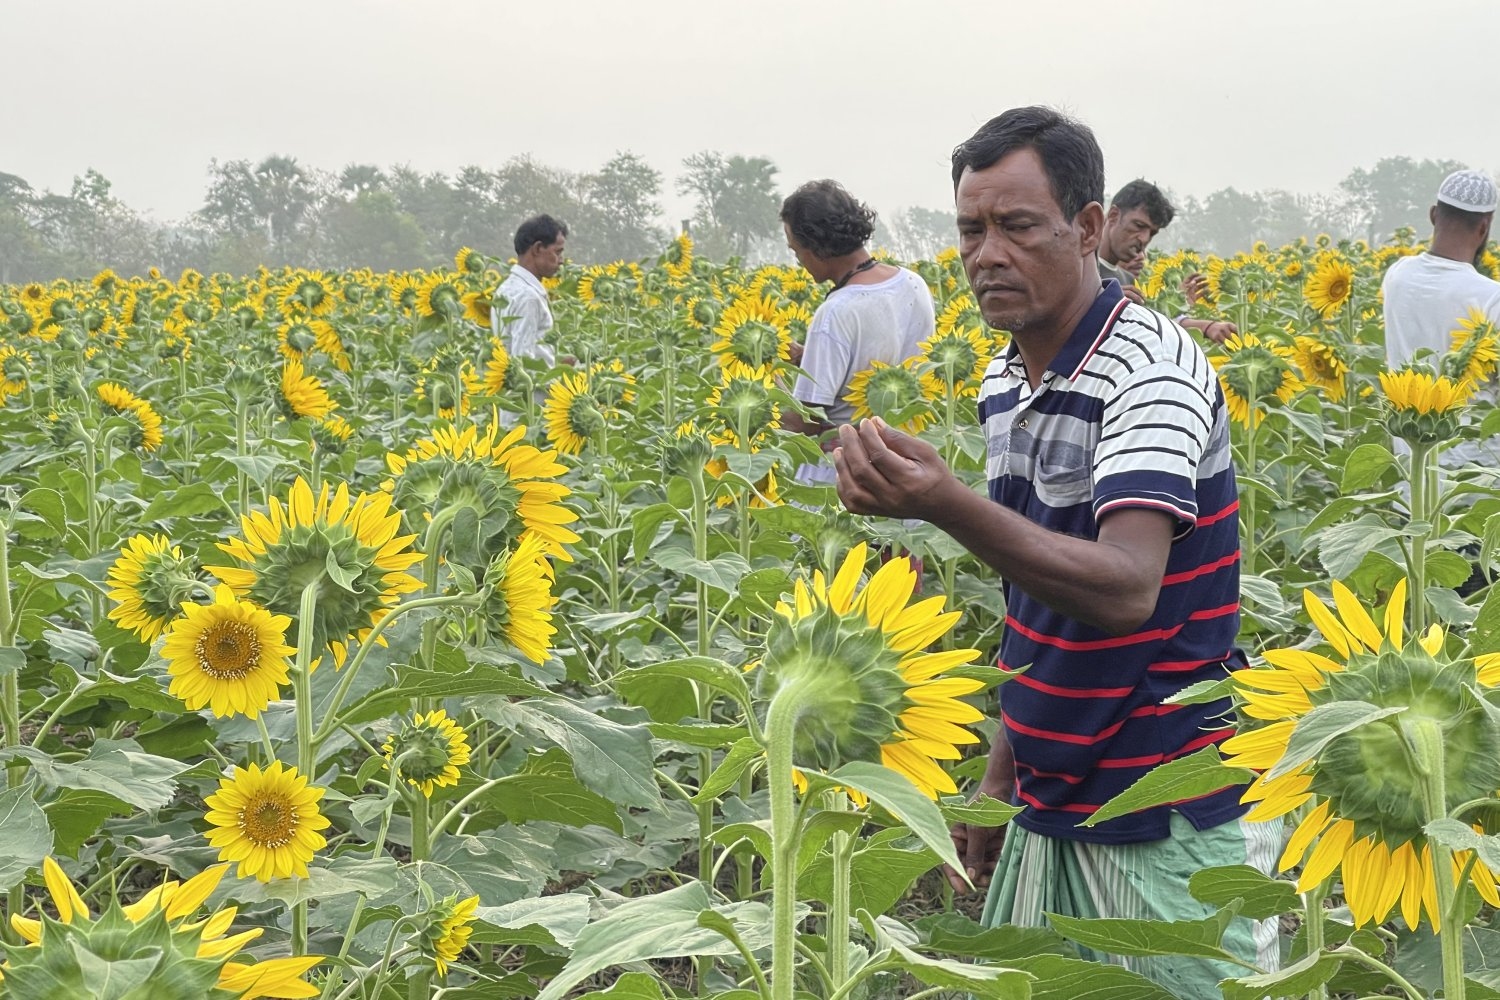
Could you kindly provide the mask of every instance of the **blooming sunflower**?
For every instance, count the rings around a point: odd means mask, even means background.
[[[205,818],[212,827],[206,834],[209,844],[219,850],[219,860],[237,863],[237,878],[256,878],[263,883],[273,878],[308,877],[307,863],[328,843],[320,832],[331,824],[316,805],[326,790],[313,785],[293,767],[285,767],[277,760],[264,770],[252,763],[246,768],[235,768],[229,777],[221,778],[219,790],[204,799],[209,808]]]
[[[120,627],[134,632],[141,641],[150,644],[164,631],[177,614],[182,603],[192,591],[196,570],[196,560],[186,556],[163,535],[138,534],[127,541],[107,574],[108,597],[117,604],[107,615]]]
[[[485,267],[485,259],[470,247],[464,246],[455,254],[455,271],[466,274],[482,274]]]
[[[170,879],[152,888],[136,902],[121,907],[116,901],[110,905],[133,926],[159,919],[171,938],[182,938],[167,945],[174,954],[219,963],[216,988],[234,1000],[311,998],[321,992],[300,977],[324,958],[319,955],[262,960],[253,964],[233,961],[245,945],[264,934],[259,927],[226,937],[237,913],[237,907],[224,907],[202,920],[191,919],[217,887],[229,866],[221,863],[210,867],[183,883]],[[83,898],[51,856],[43,858],[43,880],[58,915],[57,922],[77,930],[92,930],[95,922]],[[48,923],[12,913],[11,926],[30,948],[17,949],[10,964],[12,988],[18,992],[26,984],[27,952],[48,947]],[[109,951],[111,960],[123,961],[118,927],[105,926],[99,954]],[[154,940],[142,958],[163,969],[164,950]],[[60,942],[76,954],[82,942],[75,936]]]
[[[320,380],[315,376],[305,374],[302,362],[295,358],[288,358],[283,364],[279,384],[281,409],[289,419],[307,418],[320,421],[337,407]]]
[[[498,396],[504,393],[510,371],[511,358],[502,340],[497,337],[490,337],[491,352],[486,360],[483,378],[483,390],[486,394]]]
[[[452,276],[441,272],[435,272],[423,280],[417,291],[416,310],[419,315],[425,318],[432,317],[455,318],[462,314],[464,307],[462,300],[463,291]]]
[[[1473,393],[1473,385],[1467,381],[1458,381],[1417,368],[1407,368],[1395,371],[1382,371],[1379,377],[1387,408],[1386,424],[1390,433],[1411,443],[1432,444],[1452,439],[1458,430],[1460,412]]]
[[[593,394],[591,378],[587,372],[575,372],[556,379],[549,386],[543,412],[549,442],[562,454],[579,455],[585,444],[604,428],[605,420],[602,406]]]
[[[1212,359],[1218,370],[1230,416],[1246,426],[1256,426],[1266,415],[1262,405],[1273,397],[1284,404],[1305,386],[1297,377],[1292,365],[1293,351],[1285,346],[1263,339],[1247,331],[1232,336],[1222,344],[1224,353]]]
[[[429,799],[435,787],[456,786],[460,776],[458,768],[470,762],[470,750],[465,731],[441,709],[425,713],[416,713],[410,723],[403,723],[401,730],[387,739],[381,748],[390,766],[395,767],[399,775]]]
[[[1347,390],[1347,376],[1350,370],[1347,363],[1335,347],[1310,336],[1296,336],[1292,352],[1292,359],[1301,374],[1301,381],[1310,386],[1315,386],[1325,392],[1329,400],[1336,403],[1344,400]]]
[[[692,273],[694,254],[693,240],[687,232],[681,232],[669,245],[662,257],[662,264],[669,277],[674,281],[682,281]]]
[[[972,294],[965,292],[953,296],[938,315],[935,327],[935,334],[942,335],[959,330],[984,330],[987,325]]]
[[[934,417],[930,402],[943,396],[942,384],[933,374],[919,371],[920,357],[913,357],[896,366],[877,361],[872,362],[871,367],[853,376],[844,398],[855,408],[851,418],[855,421],[877,415],[905,433],[919,434]]]
[[[333,311],[336,305],[333,283],[329,277],[317,271],[299,271],[294,274],[282,293],[279,301],[282,312],[289,314],[311,314],[315,316],[323,316]]]
[[[472,291],[463,294],[461,298],[464,318],[486,329],[492,327],[491,316],[493,306],[493,299],[488,293],[479,291]]]
[[[918,580],[907,559],[893,559],[882,566],[861,590],[858,585],[866,564],[867,546],[859,542],[847,555],[829,584],[820,571],[796,581],[792,603],[779,602],[767,638],[767,652],[757,672],[758,694],[766,704],[784,684],[816,683],[828,696],[798,722],[795,757],[801,764],[832,768],[850,760],[876,760],[907,778],[928,797],[957,793],[953,781],[937,762],[961,758],[958,746],[980,742],[977,736],[961,727],[982,720],[982,712],[958,699],[985,688],[977,679],[942,676],[945,671],[973,661],[981,652],[971,648],[929,654],[923,651],[953,628],[962,612],[943,612],[945,598],[937,596],[909,604]]]
[[[726,371],[724,381],[709,394],[708,405],[715,410],[724,431],[730,435],[730,443],[738,447],[743,432],[748,446],[752,448],[759,444],[764,434],[779,423],[781,411],[770,395],[771,377],[729,376]]]
[[[1472,861],[1470,880],[1486,902],[1500,907],[1496,876],[1482,861],[1457,851],[1452,873],[1434,872],[1433,852],[1423,829],[1437,811],[1444,817],[1461,804],[1494,797],[1500,765],[1500,724],[1495,721],[1500,694],[1493,687],[1500,671],[1477,669],[1475,660],[1441,660],[1444,637],[1438,625],[1409,640],[1403,635],[1407,581],[1397,583],[1379,623],[1341,582],[1332,582],[1333,609],[1308,590],[1303,603],[1332,655],[1296,648],[1269,650],[1262,654],[1268,666],[1236,671],[1232,677],[1242,704],[1240,714],[1267,724],[1238,734],[1222,744],[1228,765],[1265,771],[1245,792],[1251,820],[1273,820],[1305,807],[1278,865],[1283,871],[1302,864],[1299,892],[1317,886],[1341,868],[1344,895],[1357,925],[1383,922],[1398,902],[1407,926],[1416,928],[1424,911],[1436,930],[1441,926],[1436,878],[1454,879]],[[1283,771],[1277,769],[1299,724],[1321,707],[1337,702],[1364,702],[1376,709],[1396,709],[1330,739],[1314,758]],[[1429,763],[1418,748],[1431,737],[1444,746],[1445,803],[1430,802]]]
[[[116,383],[102,383],[96,391],[99,398],[108,410],[114,414],[133,418],[131,446],[138,447],[147,452],[155,451],[163,443],[162,420],[150,403]]]
[[[1500,347],[1496,347],[1500,337],[1495,326],[1481,309],[1472,308],[1451,335],[1451,352],[1443,361],[1444,371],[1456,380],[1466,381],[1475,386],[1483,385],[1494,378],[1500,358]]]
[[[486,581],[497,581],[492,599],[483,610],[484,619],[492,632],[504,635],[506,639],[533,662],[544,663],[550,655],[552,637],[556,632],[550,609],[557,603],[552,591],[554,572],[548,559],[546,541],[534,532],[525,532],[513,551],[501,555],[486,574]]]
[[[1303,291],[1305,300],[1325,318],[1335,315],[1352,296],[1354,283],[1354,268],[1336,253],[1326,255],[1306,281]]]
[[[436,906],[431,924],[423,936],[423,952],[431,957],[439,974],[446,975],[448,964],[455,961],[467,946],[472,932],[472,924],[476,917],[479,900],[478,895],[459,901],[456,896],[447,897]]]
[[[405,571],[424,557],[410,547],[415,535],[400,535],[401,511],[392,509],[390,494],[379,492],[351,498],[347,485],[324,484],[316,496],[305,479],[297,477],[285,504],[272,496],[268,512],[241,515],[241,537],[233,537],[217,546],[242,565],[206,567],[238,596],[279,615],[299,615],[302,591],[309,585],[317,587],[317,604],[313,622],[298,625],[312,650],[330,648],[338,665],[344,660],[350,635],[363,640],[404,594],[420,589],[422,583]]]
[[[498,421],[493,418],[485,432],[471,424],[460,430],[442,426],[401,455],[389,452],[386,465],[394,477],[381,487],[392,493],[398,505],[407,511],[421,510],[428,519],[443,509],[465,507],[473,511],[476,525],[467,533],[478,539],[493,538],[496,542],[481,554],[485,563],[509,546],[525,531],[540,535],[550,556],[572,561],[564,546],[579,541],[579,536],[566,526],[579,518],[576,513],[562,504],[572,491],[557,480],[568,468],[556,461],[557,452],[522,443],[528,427],[519,424],[501,436]]]
[[[10,345],[0,345],[0,402],[7,396],[23,393],[27,387],[32,359],[28,352],[18,350]]]
[[[921,358],[930,368],[930,373],[946,391],[956,398],[977,396],[984,374],[993,355],[993,342],[984,336],[977,327],[953,327],[943,333],[936,333],[920,344]]]
[[[283,615],[274,615],[248,602],[238,600],[226,584],[216,587],[214,604],[182,603],[183,616],[169,626],[161,651],[172,679],[168,692],[181,699],[189,710],[197,711],[207,706],[217,718],[240,714],[254,720],[289,682],[287,658],[296,652],[284,642],[291,619]]]
[[[726,377],[743,376],[756,378],[771,375],[778,363],[789,359],[790,337],[779,311],[771,301],[763,297],[747,295],[736,298],[722,313],[714,331],[719,339],[709,348],[715,352]]]

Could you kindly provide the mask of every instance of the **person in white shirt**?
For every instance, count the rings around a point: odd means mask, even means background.
[[[1382,284],[1387,363],[1392,370],[1418,359],[1440,370],[1441,356],[1452,349],[1452,335],[1473,310],[1479,310],[1491,323],[1500,324],[1500,283],[1480,273],[1475,267],[1487,244],[1500,193],[1493,178],[1478,170],[1461,170],[1449,175],[1442,183],[1429,214],[1435,230],[1427,251],[1397,260],[1387,271]],[[1492,467],[1500,463],[1500,441],[1463,442],[1443,452],[1439,463],[1451,469],[1474,461]],[[1489,399],[1495,399],[1495,386],[1478,387]],[[1398,440],[1398,451],[1406,451]]]
[[[912,271],[875,260],[864,247],[873,232],[875,214],[833,180],[817,180],[802,185],[785,200],[780,213],[789,248],[816,282],[833,281],[833,286],[813,316],[800,358],[793,357],[805,373],[797,377],[791,396],[822,414],[820,419],[808,419],[788,410],[782,421],[787,429],[817,435],[851,421],[854,407],[844,398],[855,375],[871,367],[873,360],[895,365],[919,353],[921,342],[934,334],[935,322],[933,299],[923,279]]]
[[[503,339],[510,356],[537,358],[550,367],[555,363],[555,353],[545,339],[553,324],[548,295],[541,279],[556,276],[561,267],[568,229],[566,225],[545,213],[526,220],[517,229],[513,240],[517,261],[495,291],[496,304],[490,315],[494,335]]]

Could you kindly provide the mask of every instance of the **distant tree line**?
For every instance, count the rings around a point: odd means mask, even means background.
[[[290,156],[210,162],[203,205],[186,220],[162,222],[140,214],[113,196],[109,180],[91,168],[75,179],[67,194],[36,190],[21,176],[0,172],[0,283],[89,275],[109,266],[120,274],[139,274],[154,266],[171,275],[185,268],[243,273],[261,266],[366,267],[381,270],[442,266],[462,245],[504,256],[517,223],[538,211],[552,212],[570,225],[569,257],[585,263],[652,256],[686,222],[701,254],[717,260],[737,256],[752,262],[786,258],[779,218],[778,168],[771,160],[706,150],[686,157],[674,182],[677,192],[694,200],[688,220],[666,220],[662,208],[663,174],[634,153],[619,153],[593,172],[571,172],[520,155],[493,169],[470,165],[453,174],[355,163],[331,173],[307,166]],[[1351,172],[1331,195],[1302,195],[1279,190],[1246,192],[1227,187],[1203,197],[1174,197],[1179,216],[1156,245],[1229,253],[1262,239],[1272,245],[1321,232],[1378,241],[1409,225],[1425,236],[1427,209],[1441,179],[1461,163],[1393,157]],[[907,259],[930,257],[953,242],[953,212],[914,207],[880,218],[874,242]]]

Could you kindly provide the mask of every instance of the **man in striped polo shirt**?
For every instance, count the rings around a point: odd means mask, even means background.
[[[1239,785],[1088,828],[1076,824],[1155,766],[1228,738],[1227,705],[1166,706],[1163,699],[1200,680],[1219,677],[1244,661],[1234,646],[1239,620],[1238,508],[1225,404],[1215,371],[1191,336],[1166,317],[1124,298],[1116,281],[1102,281],[1093,259],[1104,227],[1102,155],[1090,129],[1047,108],[1020,108],[988,122],[952,155],[961,257],[986,323],[1012,333],[1012,346],[987,370],[978,407],[988,446],[988,499],[955,478],[932,447],[871,420],[841,429],[836,461],[841,499],[855,513],[927,519],[1001,573],[1008,609],[998,666],[1022,672],[1000,690],[1000,728],[979,790],[1024,806],[1010,834],[962,825],[953,832],[971,880],[989,887],[986,922],[1041,925],[1044,911],[1088,917],[1198,919],[1213,912],[1187,894],[1187,876],[1213,864],[1251,864],[1269,874],[1280,850],[1280,828],[1246,822]],[[1184,997],[1217,997],[1217,981],[1237,972],[1221,963],[1161,957],[1125,963]],[[1277,964],[1276,925],[1238,920],[1226,935],[1225,946],[1270,970]]]

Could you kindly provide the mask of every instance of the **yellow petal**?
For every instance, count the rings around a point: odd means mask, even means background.
[[[1344,584],[1336,580],[1332,582],[1332,591],[1340,617],[1348,632],[1371,652],[1378,651],[1382,645],[1383,637],[1368,613],[1355,596]]]
[[[1385,628],[1386,638],[1394,648],[1399,649],[1404,646],[1404,617],[1406,610],[1407,579],[1403,576],[1395,586],[1385,610]]]

